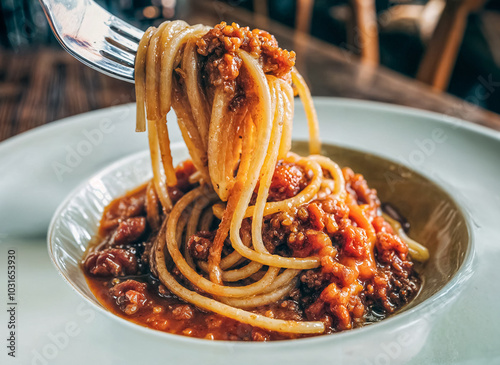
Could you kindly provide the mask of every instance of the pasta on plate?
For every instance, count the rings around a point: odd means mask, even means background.
[[[212,339],[247,340],[269,340],[293,338],[341,331],[379,320],[399,309],[417,294],[421,282],[413,266],[413,260],[424,261],[429,257],[426,248],[406,236],[403,217],[382,213],[376,191],[370,189],[362,176],[322,155],[317,117],[308,87],[294,66],[296,53],[279,48],[275,38],[265,31],[221,23],[213,28],[173,20],[148,29],[140,42],[136,58],[137,132],[148,132],[153,179],[145,185],[112,202],[104,212],[98,237],[85,256],[83,266],[94,294],[111,310],[140,324],[169,332]],[[309,128],[309,156],[300,156],[290,151],[294,108],[294,94],[298,94],[304,104]],[[173,108],[191,159],[174,168],[170,145],[167,116]]]

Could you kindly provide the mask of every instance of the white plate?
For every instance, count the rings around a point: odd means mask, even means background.
[[[161,337],[117,325],[80,301],[57,276],[47,257],[44,241],[15,238],[19,233],[34,235],[45,230],[51,215],[64,196],[80,182],[103,166],[125,155],[146,148],[146,136],[134,134],[134,107],[123,106],[73,117],[24,134],[0,144],[0,171],[5,172],[0,183],[0,232],[9,236],[1,236],[3,256],[8,247],[16,247],[18,254],[18,362],[24,364],[87,364],[93,362],[105,364],[144,362],[159,363],[221,362],[238,357],[234,346],[212,347],[203,344],[182,352],[168,346]],[[427,337],[416,333],[412,341],[422,341],[421,351],[408,357],[403,339],[394,337],[396,332],[378,333],[374,331],[360,340],[359,353],[366,345],[378,350],[377,355],[362,361],[366,364],[427,363],[496,363],[500,360],[499,333],[500,314],[498,310],[500,287],[496,268],[500,255],[500,197],[498,186],[500,179],[500,133],[440,115],[395,106],[348,100],[319,98],[316,102],[324,141],[367,151],[402,162],[412,168],[440,182],[465,208],[470,216],[474,217],[477,261],[474,275],[458,300],[437,318],[429,322]],[[305,363],[304,353],[293,348],[276,345],[269,347],[263,346],[260,351],[270,361],[289,359],[293,363]],[[329,340],[330,357],[323,359],[323,363],[337,363],[353,354],[343,353],[342,347]],[[305,139],[306,127],[302,108],[298,104],[293,132],[295,137]],[[172,128],[173,141],[179,139],[178,129]],[[5,293],[6,280],[1,280],[0,289]],[[6,263],[1,260],[0,272],[4,272]],[[0,322],[6,324],[5,311]],[[106,125],[106,120],[112,121],[112,126]]]

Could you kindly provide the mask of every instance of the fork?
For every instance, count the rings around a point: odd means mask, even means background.
[[[133,83],[135,58],[139,42],[143,35],[143,31],[116,17],[91,0],[39,0],[54,34],[65,50],[77,59],[86,65],[109,76]]]

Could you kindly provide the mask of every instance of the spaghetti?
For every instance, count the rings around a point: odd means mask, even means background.
[[[354,327],[365,315],[361,292],[375,292],[382,276],[377,261],[382,252],[391,252],[391,259],[408,266],[401,275],[409,279],[413,274],[407,256],[409,245],[412,258],[424,260],[429,256],[425,247],[408,238],[392,218],[382,219],[376,195],[351,170],[343,170],[329,158],[319,155],[321,149],[316,111],[306,84],[294,66],[295,54],[279,48],[275,39],[267,32],[222,23],[213,28],[173,20],[147,30],[140,42],[136,61],[137,131],[148,131],[150,150],[154,177],[145,190],[145,219],[151,232],[148,258],[152,273],[170,293],[199,308],[264,330],[292,334],[317,334]],[[305,319],[277,318],[250,310],[278,302],[308,281],[311,275],[321,276],[319,288],[308,304]],[[310,157],[302,157],[290,152],[295,89],[304,104],[309,127]],[[170,148],[167,115],[173,109],[194,166],[191,170],[174,168]],[[283,251],[270,244],[269,231],[282,236],[286,230],[288,248]],[[93,252],[86,259],[85,266],[90,274],[95,274],[100,259],[99,252]],[[395,310],[388,299],[383,305],[387,311]],[[205,243],[203,256],[200,242]],[[212,233],[200,236],[200,231]],[[279,176],[285,176],[278,185]],[[119,224],[113,235],[120,231]]]

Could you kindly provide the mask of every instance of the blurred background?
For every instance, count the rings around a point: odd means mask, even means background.
[[[294,28],[337,46],[346,52],[361,58],[364,63],[380,64],[400,73],[427,83],[437,90],[443,90],[495,112],[500,113],[500,93],[492,93],[491,97],[478,98],[479,88],[497,87],[500,79],[500,1],[496,0],[295,0],[227,0],[221,2],[267,17],[289,27]],[[0,51],[9,50],[21,53],[23,49],[37,47],[59,47],[49,28],[45,17],[37,0],[0,0]],[[115,14],[142,28],[160,23],[166,19],[182,19],[184,0],[99,0],[100,4]],[[219,1],[207,0],[216,6]]]

